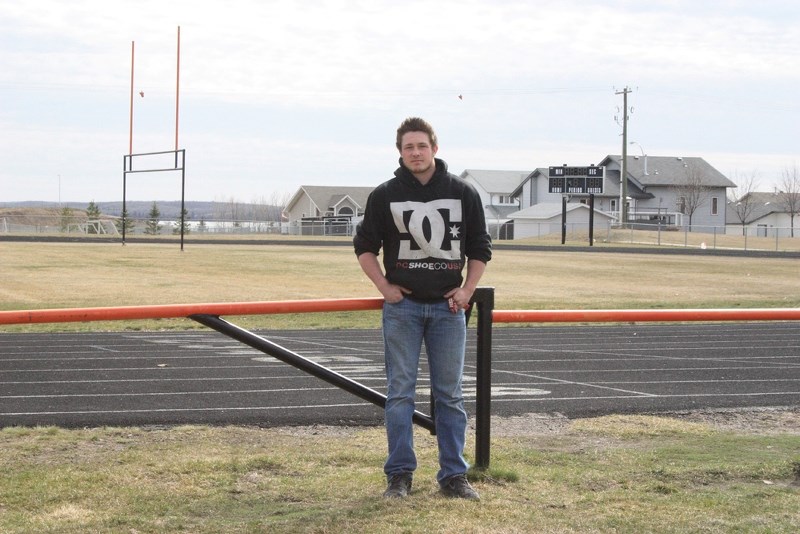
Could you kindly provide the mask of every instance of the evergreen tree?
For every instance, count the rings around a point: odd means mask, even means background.
[[[190,233],[190,228],[188,212],[184,207],[183,212],[183,234],[185,235]],[[181,235],[181,217],[179,216],[173,224],[172,234],[176,235]]]
[[[134,230],[135,222],[129,215],[126,205],[122,213],[122,218],[116,220],[115,223],[117,230],[120,234],[123,233],[123,220],[124,218],[125,234],[129,233]]]
[[[60,231],[64,233],[68,233],[69,231],[70,224],[72,224],[74,220],[73,210],[69,206],[64,206],[60,212]]]
[[[95,234],[99,233],[99,229],[97,225],[99,220],[101,216],[101,212],[99,208],[92,199],[87,207],[86,212],[88,218],[87,233],[91,234]]]
[[[152,235],[158,235],[160,232],[162,226],[159,222],[160,212],[155,201],[153,201],[148,217],[145,228],[145,234]]]

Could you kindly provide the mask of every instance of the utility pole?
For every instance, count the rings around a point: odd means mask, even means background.
[[[620,182],[620,206],[619,210],[620,216],[619,224],[624,225],[628,222],[627,195],[627,133],[628,113],[627,96],[632,90],[626,86],[622,91],[618,91],[614,94],[623,94],[623,121],[622,125],[623,129],[622,138],[622,156]]]

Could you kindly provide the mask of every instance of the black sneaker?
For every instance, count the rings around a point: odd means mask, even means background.
[[[476,490],[470,485],[465,475],[455,475],[443,481],[440,487],[442,494],[448,497],[460,498],[470,500],[480,500],[480,497]]]
[[[383,495],[384,498],[395,499],[395,498],[400,499],[407,497],[411,491],[412,483],[412,473],[400,473],[388,477],[388,486]]]

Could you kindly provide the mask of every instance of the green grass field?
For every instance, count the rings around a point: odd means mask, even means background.
[[[800,527],[800,411],[784,411],[782,426],[733,429],[666,416],[616,416],[568,421],[561,430],[547,433],[521,423],[513,433],[493,432],[491,469],[471,474],[483,499],[477,503],[440,498],[435,488],[436,450],[434,439],[421,429],[415,435],[420,464],[412,497],[400,503],[381,500],[385,439],[381,428],[280,428],[187,426],[159,428],[5,428],[0,431],[0,533],[126,533],[393,532],[498,533],[536,532],[795,533]],[[176,245],[0,243],[3,283],[0,287],[0,310],[378,296],[359,269],[350,247],[191,245],[182,253]],[[497,250],[482,285],[496,287],[497,309],[567,309],[684,307],[800,307],[799,260],[773,258],[511,251]],[[233,321],[248,327],[341,328],[378,326],[377,312],[242,317]],[[0,332],[117,329],[200,328],[188,319],[0,327]]]
[[[417,430],[416,441],[420,463],[411,497],[402,502],[382,500],[385,440],[382,429],[265,429],[253,427],[99,428],[78,430],[9,428],[1,431],[0,530],[5,533],[147,533],[188,532],[192,533],[399,532],[489,533],[550,532],[680,533],[689,532],[794,533],[800,529],[800,436],[795,433],[759,435],[718,430],[707,425],[648,416],[614,416],[572,421],[562,433],[524,434],[493,438],[493,468],[473,478],[483,500],[477,503],[445,499],[438,494],[435,482],[436,449],[433,437]]]

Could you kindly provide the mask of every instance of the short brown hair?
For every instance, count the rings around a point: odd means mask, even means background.
[[[428,122],[421,118],[417,117],[410,117],[405,119],[397,130],[396,145],[398,150],[401,150],[402,137],[409,132],[422,132],[428,134],[432,149],[438,146],[437,138],[432,126]]]

